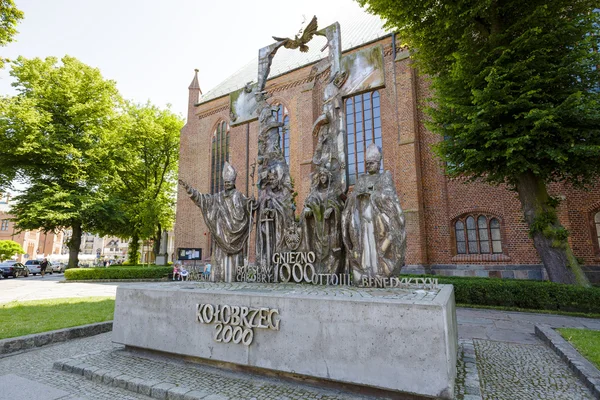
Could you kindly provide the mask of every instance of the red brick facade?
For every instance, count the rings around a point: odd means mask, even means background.
[[[419,107],[429,92],[427,78],[419,76],[402,53],[393,54],[392,35],[369,45],[383,44],[386,86],[380,89],[384,168],[392,172],[407,222],[407,270],[422,270],[445,274],[489,276],[541,279],[542,275],[539,259],[528,235],[516,194],[503,187],[493,187],[480,183],[470,184],[449,180],[444,176],[440,161],[433,154],[430,146],[441,138],[424,128],[425,117]],[[296,201],[300,210],[310,188],[311,160],[315,145],[311,126],[321,111],[325,75],[315,76],[312,64],[268,81],[266,90],[272,94],[271,103],[283,103],[288,108],[290,119],[290,171],[298,194]],[[195,106],[201,90],[193,83],[190,89],[188,121],[181,132],[180,163],[179,176],[203,192],[210,192],[210,157],[212,135],[219,121],[229,122],[229,100],[227,95]],[[600,211],[600,187],[584,191],[558,184],[551,187],[551,194],[565,196],[559,210],[560,220],[571,233],[570,240],[574,253],[589,266],[600,266],[600,256],[593,218],[594,213]],[[465,214],[485,214],[496,218],[501,222],[502,254],[469,255],[457,254],[453,222]],[[175,234],[176,247],[200,247],[207,258],[209,253],[209,234],[200,212],[180,186],[178,194]],[[257,154],[258,122],[253,122],[230,128],[230,162],[238,171],[237,189],[252,194],[252,186],[247,184],[247,156],[251,165]]]

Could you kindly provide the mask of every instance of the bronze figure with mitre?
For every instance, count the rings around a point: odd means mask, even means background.
[[[178,180],[185,188],[188,194],[201,211],[205,222],[210,232],[213,243],[213,261],[211,273],[211,281],[216,282],[220,281],[233,282],[236,267],[243,265],[247,250],[247,241],[250,230],[250,216],[249,199],[235,188],[236,171],[229,163],[225,162],[223,172],[224,191],[214,194],[202,194],[182,180]]]
[[[390,171],[379,172],[382,156],[379,148],[373,142],[368,148],[366,154],[366,167],[367,173],[359,176],[352,192],[348,197],[342,217],[342,230],[343,238],[346,249],[347,264],[352,272],[354,283],[360,285],[363,277],[371,278],[378,277],[388,277],[399,274],[404,262],[406,243],[405,220]]]

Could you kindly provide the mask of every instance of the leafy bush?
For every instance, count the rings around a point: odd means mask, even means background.
[[[438,279],[439,284],[454,284],[455,298],[457,304],[510,307],[516,307],[526,309],[591,313],[600,314],[600,288],[596,287],[586,288],[579,286],[560,284],[549,282],[493,278],[445,277],[437,276],[429,276]]]
[[[173,271],[171,267],[145,267],[132,266],[121,268],[116,267],[106,268],[84,268],[72,269],[65,271],[65,279],[70,280],[87,280],[110,279],[159,279],[168,277],[168,274]]]

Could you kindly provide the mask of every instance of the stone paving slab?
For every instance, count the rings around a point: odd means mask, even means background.
[[[0,400],[16,400],[20,399],[37,400],[56,400],[62,398],[70,394],[68,392],[48,386],[44,384],[12,374],[8,374],[6,375],[0,376]]]

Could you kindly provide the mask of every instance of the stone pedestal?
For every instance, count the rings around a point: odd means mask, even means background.
[[[112,341],[132,347],[147,349],[188,357],[195,357],[234,366],[238,365],[264,372],[363,386],[424,397],[453,398],[457,353],[457,327],[453,286],[441,285],[435,290],[382,289],[282,284],[244,284],[182,283],[136,284],[136,286],[118,287]],[[253,331],[250,345],[243,344],[251,335],[244,332],[243,340],[239,335],[242,328]],[[222,340],[230,335],[224,331],[228,324],[233,337],[227,344]]]

